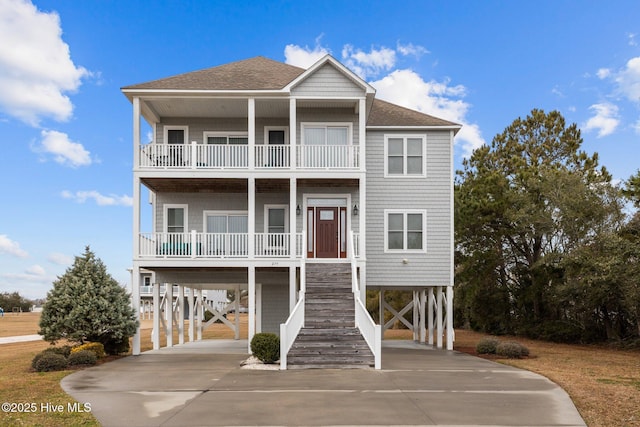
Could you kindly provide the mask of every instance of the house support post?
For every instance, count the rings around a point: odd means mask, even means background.
[[[140,311],[140,269],[136,261],[134,264],[131,274],[132,294],[131,301],[132,305],[135,315],[135,317],[138,321],[138,325],[132,341],[132,355],[140,355],[140,324],[141,318]]]
[[[289,197],[289,224],[288,228],[289,232],[289,251],[290,259],[296,259],[297,253],[296,219],[297,193],[297,178],[290,178],[289,189],[290,192]]]
[[[178,288],[178,344],[184,344],[184,330],[185,322],[184,318],[185,306],[185,291],[183,285],[179,285]]]
[[[196,305],[195,309],[196,313],[196,341],[202,341],[203,324],[204,314],[203,293],[202,289],[198,289],[196,295]]]
[[[165,316],[166,326],[165,330],[166,336],[166,341],[167,347],[173,347],[173,328],[174,324],[173,307],[173,284],[167,283],[165,285]]]
[[[443,313],[444,309],[443,304],[443,293],[442,286],[438,286],[436,292],[436,300],[437,298],[436,307],[436,335],[437,333],[436,341],[436,345],[438,349],[442,349],[443,345]]]
[[[188,336],[189,342],[194,342],[195,322],[195,300],[194,296],[195,288],[189,288],[188,298],[189,316],[189,323]]]
[[[381,326],[381,335],[382,335],[381,339],[384,339],[385,326],[384,311],[384,289],[380,289],[379,294],[379,322]]]
[[[234,290],[235,294],[234,303],[234,320],[235,324],[234,331],[234,339],[239,341],[240,337],[240,302],[241,296],[240,287],[241,286],[237,285]]]
[[[412,297],[413,308],[412,310],[413,318],[413,339],[416,343],[419,339],[419,296],[418,291],[414,290],[412,292],[413,299]]]
[[[247,107],[248,111],[248,164],[250,170],[254,170],[255,166],[255,102],[255,98],[249,98]],[[249,236],[253,236],[251,233]]]
[[[160,348],[160,318],[161,314],[160,305],[160,284],[154,281],[153,286],[153,324],[152,337],[153,349],[156,350]]]
[[[453,323],[453,286],[447,286],[446,291],[446,299],[447,303],[446,314],[446,318],[447,340],[446,338],[447,346],[447,350],[453,350],[453,346],[455,337],[455,333]]]
[[[424,344],[426,340],[425,319],[427,314],[426,311],[426,292],[424,288],[419,291],[419,296],[420,318],[419,323],[420,323],[419,327],[420,331],[420,342]]]
[[[296,128],[297,124],[296,108],[296,99],[291,97],[289,108],[289,134],[290,142],[289,140],[290,148],[290,166],[291,170],[295,170],[297,165],[297,132]],[[290,208],[295,209],[293,206]]]
[[[256,216],[255,207],[255,177],[249,177],[247,181],[248,185],[248,193],[247,197],[248,209],[248,225],[247,229],[248,233],[248,240],[247,244],[248,250],[248,255],[249,259],[254,259],[255,255],[255,214]]]
[[[252,265],[248,267],[248,333],[248,352],[251,353],[250,344],[252,339],[255,334],[256,316],[256,308],[255,275],[255,267],[256,266]]]
[[[296,267],[293,265],[289,267],[289,314],[293,311],[297,302],[297,294],[296,271]]]
[[[435,302],[434,291],[433,287],[429,287],[428,290],[427,314],[428,326],[428,344],[432,346],[434,343],[434,306]]]

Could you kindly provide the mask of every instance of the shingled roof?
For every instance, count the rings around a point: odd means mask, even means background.
[[[252,58],[234,62],[210,68],[134,85],[123,87],[122,89],[193,90],[280,90],[305,71],[304,69],[269,59],[261,56]]]
[[[396,126],[400,127],[411,126],[459,126],[458,124],[431,116],[414,110],[403,107],[378,99],[374,99],[372,107],[368,117],[367,126]]]

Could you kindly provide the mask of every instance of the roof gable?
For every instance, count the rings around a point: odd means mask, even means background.
[[[375,94],[375,89],[365,81],[350,70],[330,55],[328,54],[315,63],[308,69],[298,76],[287,85],[287,89],[292,90],[308,79],[328,64],[354,83],[367,93],[370,94]]]
[[[234,62],[210,68],[134,85],[123,87],[122,90],[133,89],[170,90],[280,90],[305,71],[304,69],[269,59],[261,56]]]

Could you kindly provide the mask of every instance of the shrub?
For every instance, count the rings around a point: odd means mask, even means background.
[[[116,355],[129,352],[130,346],[128,337],[123,337],[118,339],[116,338],[110,338],[104,342],[104,353],[112,355]]]
[[[34,369],[36,368],[36,364],[40,358],[46,354],[55,354],[60,355],[66,358],[68,357],[71,351],[71,347],[67,345],[60,347],[51,347],[47,348],[34,356],[32,360],[32,368]]]
[[[71,348],[71,354],[85,350],[91,351],[95,354],[97,358],[101,358],[105,356],[105,350],[103,344],[96,342],[90,342]]]
[[[68,366],[87,365],[95,365],[97,361],[97,356],[93,351],[87,350],[82,350],[71,353],[68,359]]]
[[[67,359],[63,355],[50,352],[42,352],[41,355],[35,363],[33,368],[38,372],[45,372],[65,369],[68,365]]]
[[[476,350],[478,354],[496,354],[496,349],[499,344],[499,340],[495,338],[483,338],[478,342],[476,346]]]
[[[253,355],[261,361],[268,364],[275,363],[280,358],[280,341],[278,335],[271,333],[259,333],[254,335],[250,346]]]
[[[527,347],[517,342],[504,342],[497,345],[496,350],[496,354],[502,356],[509,358],[520,358],[525,357],[529,355],[529,351]]]

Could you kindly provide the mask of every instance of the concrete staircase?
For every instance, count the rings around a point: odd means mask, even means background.
[[[363,337],[355,326],[355,305],[351,280],[351,266],[347,263],[306,263],[305,324],[294,342],[287,356],[288,369],[329,368],[367,368],[375,365],[374,356]]]

